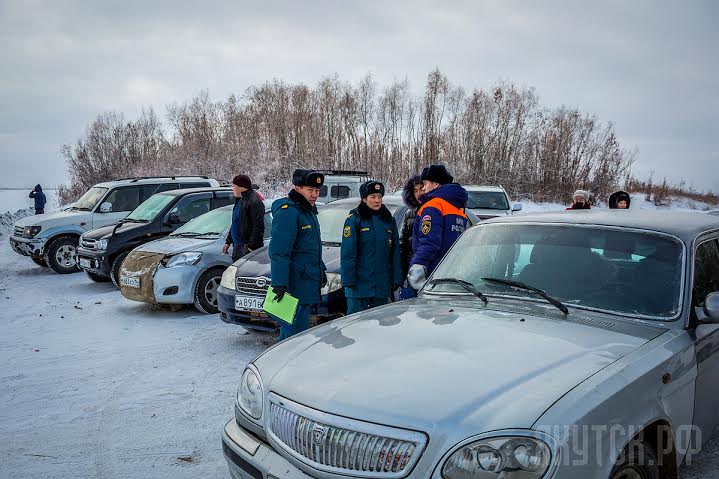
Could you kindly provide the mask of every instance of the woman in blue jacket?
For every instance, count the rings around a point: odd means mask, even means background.
[[[350,314],[388,303],[390,295],[402,282],[402,273],[400,257],[398,230],[392,214],[382,202],[385,191],[383,183],[375,181],[369,181],[360,186],[361,203],[351,211],[344,225],[341,252],[341,275]]]

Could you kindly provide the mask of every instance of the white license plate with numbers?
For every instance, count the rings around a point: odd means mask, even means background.
[[[126,276],[121,276],[120,281],[121,285],[136,288],[140,288],[140,278],[138,277]]]
[[[262,297],[235,295],[235,309],[240,310],[253,310],[260,311],[262,310],[265,298]]]
[[[84,258],[80,257],[79,260],[79,264],[81,268],[91,268],[92,266],[91,260],[87,258]]]

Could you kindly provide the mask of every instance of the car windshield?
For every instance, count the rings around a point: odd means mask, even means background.
[[[318,209],[318,218],[321,228],[321,238],[323,243],[341,243],[344,223],[349,213],[352,209],[356,208],[360,201],[358,198],[357,202],[339,204],[335,203],[324,205]],[[385,203],[385,205],[393,215],[401,205],[398,203]]]
[[[147,222],[152,220],[171,202],[177,197],[175,195],[167,194],[155,194],[142,203],[130,213],[127,217],[128,220],[133,220],[143,222]]]
[[[102,187],[92,187],[81,197],[73,204],[72,209],[77,210],[87,211],[91,211],[96,206],[99,201],[105,194],[108,190],[108,188]]]
[[[531,297],[530,293],[497,281],[489,281],[483,278],[517,281],[542,290],[566,305],[598,309],[626,315],[663,320],[676,317],[680,309],[682,258],[682,244],[675,238],[657,233],[606,227],[566,225],[487,224],[469,230],[463,235],[434,272],[433,278],[457,278],[468,282],[487,295],[511,295]],[[424,289],[429,293],[457,292],[457,286],[450,284],[437,284]]]
[[[468,191],[468,197],[467,208],[474,209],[490,209],[505,210],[509,209],[506,195],[502,192],[484,191]]]
[[[216,209],[193,219],[172,233],[173,236],[220,236],[230,226],[232,219],[232,209]]]

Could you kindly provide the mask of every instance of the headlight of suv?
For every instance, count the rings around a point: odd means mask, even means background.
[[[490,437],[472,442],[461,447],[448,458],[442,469],[442,476],[446,479],[493,479],[503,477],[510,477],[514,479],[539,479],[547,472],[552,464],[556,462],[556,444],[553,449],[548,444],[555,444],[552,438],[544,434],[533,432],[532,436],[509,436]]]
[[[185,265],[192,266],[197,264],[200,260],[202,256],[202,252],[188,252],[184,253],[181,253],[171,257],[167,262],[165,266],[168,268]]]
[[[341,275],[338,273],[326,273],[327,280],[327,284],[321,289],[321,294],[324,295],[340,290],[343,287],[341,279]]]
[[[41,230],[41,226],[29,226],[24,228],[23,233],[23,238],[34,238]]]
[[[238,389],[236,401],[241,410],[253,419],[258,420],[262,418],[263,404],[263,389],[259,374],[254,367],[248,366],[243,373],[241,383]]]
[[[236,286],[235,279],[237,271],[237,267],[231,264],[223,273],[221,279],[221,286],[228,289],[235,290]]]
[[[98,240],[95,244],[95,249],[98,250],[106,250],[108,246],[108,240],[106,239],[100,239],[102,240]]]

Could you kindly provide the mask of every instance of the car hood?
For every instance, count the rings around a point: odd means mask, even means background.
[[[263,247],[247,254],[233,264],[238,268],[236,276],[255,277],[263,276],[267,278],[271,278],[271,268],[268,247]],[[325,264],[328,273],[338,273],[340,269],[340,246],[322,246],[322,258]]]
[[[492,218],[490,217],[506,216],[510,214],[512,210],[506,209],[498,209],[476,208],[466,208],[473,213],[481,219]]]
[[[85,238],[94,240],[107,239],[111,237],[118,236],[131,233],[137,230],[143,229],[148,227],[148,223],[141,223],[127,222],[119,225],[116,223],[98,228],[90,231],[84,234]]]
[[[664,329],[623,324],[618,330],[549,317],[535,316],[514,311],[489,310],[478,301],[433,301],[419,298],[374,309],[320,326],[276,346],[255,361],[268,391],[321,411],[371,422],[428,432],[431,438],[454,430],[461,437],[504,428],[528,428],[557,400],[588,377],[662,333]]]
[[[213,245],[217,240],[217,238],[213,239],[199,238],[191,238],[175,236],[169,236],[164,238],[147,243],[137,248],[137,250],[150,253],[160,253],[168,255],[172,255],[189,251],[195,251]]]
[[[36,226],[40,226],[44,229],[48,229],[53,227],[62,225],[79,224],[83,221],[88,221],[91,217],[92,213],[87,211],[68,210],[66,211],[60,211],[37,215],[32,215],[18,220],[14,225],[19,227]]]

